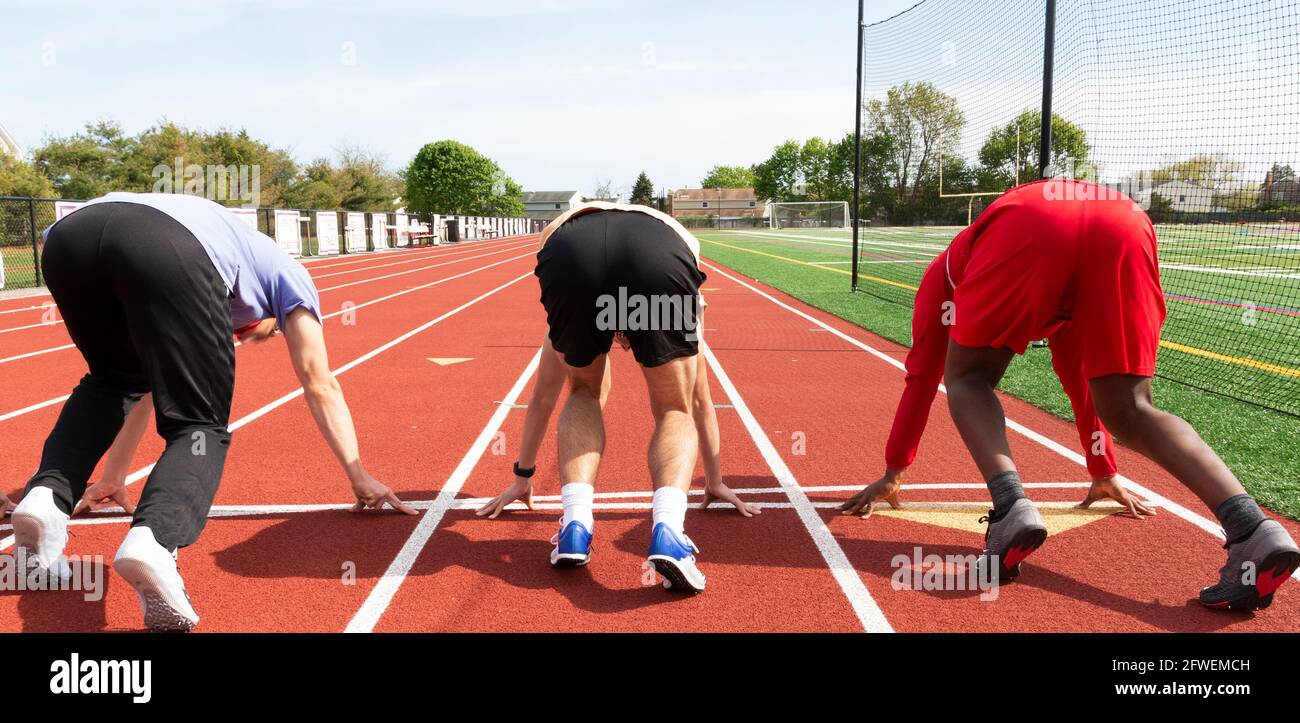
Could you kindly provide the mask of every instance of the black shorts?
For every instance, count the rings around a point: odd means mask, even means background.
[[[699,290],[706,277],[699,269],[694,255],[683,239],[670,227],[651,216],[636,212],[608,210],[579,215],[554,232],[538,255],[537,270],[549,327],[549,339],[571,367],[585,367],[610,350],[615,332],[622,331],[630,342],[637,363],[650,368],[698,353]]]

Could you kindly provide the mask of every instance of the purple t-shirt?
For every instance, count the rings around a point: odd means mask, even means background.
[[[288,312],[300,307],[308,309],[319,319],[321,315],[318,291],[305,268],[281,249],[272,239],[254,229],[231,213],[229,209],[200,197],[178,194],[142,194],[118,192],[91,201],[84,205],[100,203],[137,203],[162,211],[188,229],[202,245],[231,293],[231,315],[232,331],[273,316],[283,329]]]

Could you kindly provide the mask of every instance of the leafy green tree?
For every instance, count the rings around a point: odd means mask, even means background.
[[[84,131],[62,138],[51,138],[33,152],[34,165],[52,184],[57,194],[64,198],[83,199],[93,198],[114,190],[127,190],[123,159],[133,145],[133,141],[125,135],[117,123],[106,121],[86,124]]]
[[[1295,171],[1291,165],[1273,164],[1271,171],[1275,182],[1294,179],[1296,175]]]
[[[805,198],[812,201],[829,200],[847,200],[845,199],[833,199],[833,180],[831,176],[830,157],[830,144],[820,137],[814,137],[806,140],[800,151],[799,160],[799,167],[805,190]]]
[[[754,188],[756,183],[754,167],[738,166],[715,165],[701,182],[701,188],[714,188],[735,189]]]
[[[804,198],[795,192],[802,179],[800,163],[801,145],[797,140],[789,140],[776,147],[769,158],[756,166],[754,170],[755,179],[754,186],[758,198],[783,201],[798,201]]]
[[[53,184],[30,163],[0,153],[0,196],[52,197],[56,194]]]
[[[637,205],[652,206],[654,203],[654,188],[653,184],[646,173],[643,170],[639,175],[634,184],[631,193],[631,203]]]
[[[1009,123],[993,129],[979,151],[978,157],[982,167],[981,190],[989,191],[1004,190],[1014,185],[1017,179],[1022,183],[1038,180],[1038,166],[1042,116],[1041,111],[1025,110]],[[1091,170],[1088,164],[1091,147],[1083,128],[1053,113],[1050,164],[1061,173],[1073,169],[1071,177],[1082,178]]]
[[[869,133],[891,136],[893,157],[889,165],[893,172],[894,193],[900,202],[914,202],[919,197],[924,182],[933,175],[937,179],[937,158],[950,154],[959,141],[966,119],[955,98],[944,93],[928,82],[908,83],[890,88],[884,101],[878,99],[868,102],[867,111]]]
[[[374,209],[391,210],[395,208],[394,202],[401,193],[405,185],[405,180],[388,170],[381,156],[358,146],[344,146],[337,151],[337,165],[335,177],[335,184],[341,195],[340,208],[344,210],[361,211]]]
[[[445,140],[427,144],[421,148],[405,171],[407,209],[418,214],[428,212],[477,215],[523,215],[522,188],[506,175],[496,163],[468,146],[455,141]]]

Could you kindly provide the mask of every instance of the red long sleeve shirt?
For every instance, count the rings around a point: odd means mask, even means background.
[[[906,359],[906,387],[900,399],[886,447],[886,463],[889,468],[904,469],[912,464],[916,456],[934,398],[943,379],[948,343],[953,294],[947,276],[947,250],[938,256],[926,270],[916,297],[912,327],[913,345]],[[1053,367],[1072,405],[1077,429],[1090,474],[1095,478],[1116,475],[1117,469],[1112,439],[1097,415],[1083,370],[1080,340],[1068,321],[1045,331],[1052,351]]]

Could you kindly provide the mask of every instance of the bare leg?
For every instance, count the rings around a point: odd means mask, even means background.
[[[1157,409],[1152,402],[1150,378],[1127,375],[1114,375],[1091,379],[1090,385],[1096,408],[1104,424],[1126,444],[1163,467],[1194,493],[1214,512],[1227,499],[1246,493],[1241,484],[1218,456],[1189,424],[1179,417]]]
[[[713,405],[709,383],[707,361],[703,354],[696,355],[697,362],[693,401],[693,415],[698,439],[699,453],[703,460],[706,485],[716,485],[722,482],[720,455],[720,436],[716,413]]]
[[[692,412],[692,399],[696,383],[697,361],[692,357],[678,359],[658,367],[643,369],[655,422],[655,429],[648,452],[648,462],[654,489],[671,486],[688,493],[696,462],[698,443]]]
[[[1016,470],[1006,437],[1005,413],[994,391],[1014,354],[1008,349],[975,348],[965,347],[950,341],[945,370],[945,381],[951,415],[965,443],[986,481],[1004,472]]]
[[[605,443],[601,405],[602,388],[608,356],[602,355],[586,368],[567,367],[570,385],[570,394],[560,414],[557,427],[559,465],[562,485],[578,482],[594,485]]]

